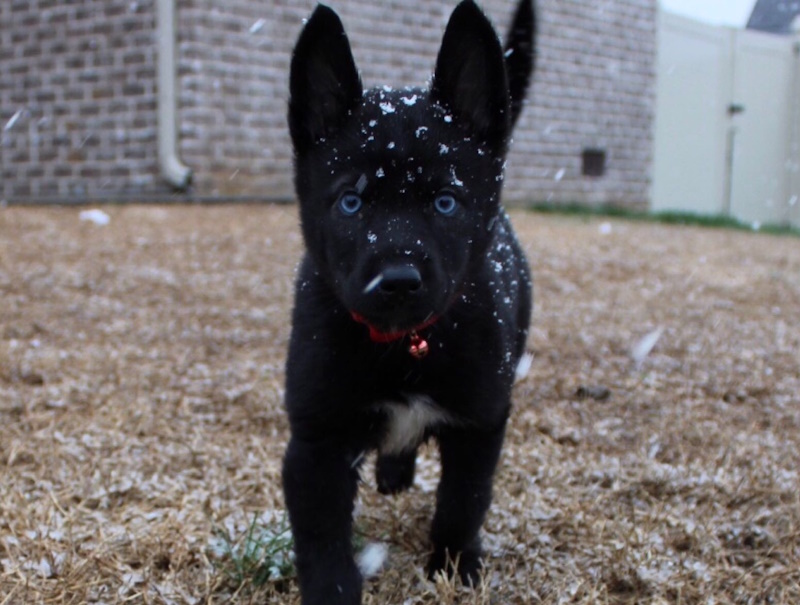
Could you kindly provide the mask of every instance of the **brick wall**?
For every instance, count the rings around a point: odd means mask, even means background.
[[[130,193],[141,197],[170,193],[157,174],[154,0],[75,0],[69,4],[44,0],[3,0],[0,4],[0,116],[0,152],[3,180],[0,197],[10,200],[55,195],[100,197]],[[513,202],[532,201],[607,203],[641,206],[649,201],[654,93],[656,0],[539,0],[540,25],[539,66],[530,103],[518,127],[508,169],[506,199]],[[292,45],[315,0],[178,0],[179,56],[179,140],[181,159],[194,170],[193,195],[206,196],[292,197],[290,148],[285,123],[287,72]],[[329,0],[345,22],[365,84],[425,85],[432,70],[441,34],[454,2],[439,0]],[[605,149],[609,159],[604,177],[581,176],[581,151],[588,147]],[[484,0],[483,5],[500,30],[504,30],[516,0]]]
[[[0,199],[10,200],[49,197],[64,197],[153,191],[157,187],[154,0],[77,0],[69,3],[52,0],[1,0],[0,9]]]
[[[532,90],[531,102],[522,117],[516,134],[507,176],[507,199],[533,199],[560,203],[577,202],[588,204],[611,203],[640,208],[649,203],[652,166],[653,127],[655,101],[656,2],[649,0],[540,0],[542,21],[540,26],[539,65]],[[581,175],[581,155],[584,148],[604,149],[607,154],[607,171],[604,177],[586,177]]]

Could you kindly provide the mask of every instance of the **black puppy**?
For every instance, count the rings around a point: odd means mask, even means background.
[[[492,479],[501,450],[515,369],[524,349],[531,310],[531,284],[527,263],[500,204],[504,162],[512,127],[520,112],[533,65],[534,12],[531,0],[521,0],[504,51],[491,24],[472,0],[458,4],[446,28],[430,89],[363,89],[341,21],[332,9],[319,5],[302,30],[291,61],[289,123],[295,154],[295,180],[307,253],[299,270],[286,377],[286,405],[292,429],[283,468],[285,498],[295,539],[296,560],[303,605],[359,604],[362,580],[354,562],[351,541],[352,509],[364,452],[378,449],[377,484],[383,493],[399,492],[412,484],[417,446],[432,435],[439,444],[442,470],[431,534],[432,550],[427,572],[458,572],[465,582],[477,583],[481,567],[479,531],[491,500]]]

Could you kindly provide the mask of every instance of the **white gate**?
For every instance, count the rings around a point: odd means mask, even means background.
[[[727,214],[746,222],[800,225],[800,39],[706,25],[661,11],[660,15],[657,99],[653,191],[653,209],[686,211],[701,214]]]

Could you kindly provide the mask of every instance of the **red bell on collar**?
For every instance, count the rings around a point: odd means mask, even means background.
[[[367,326],[369,330],[370,339],[374,342],[379,343],[387,343],[396,341],[408,336],[410,340],[408,351],[410,355],[416,359],[423,359],[429,352],[430,348],[428,342],[418,334],[418,330],[423,329],[433,324],[439,317],[434,316],[422,324],[408,331],[386,332],[382,332],[369,323],[364,317],[357,313],[351,311],[351,315],[354,320]]]
[[[417,331],[412,331],[410,334],[409,354],[416,359],[422,359],[429,353],[429,346],[427,341],[418,335]]]

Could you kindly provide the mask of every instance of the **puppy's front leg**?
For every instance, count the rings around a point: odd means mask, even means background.
[[[358,473],[346,448],[338,443],[309,443],[293,437],[289,443],[284,460],[283,475],[284,491],[295,543],[296,566],[300,585],[303,605],[358,605],[361,601],[362,580],[353,558],[351,538],[353,504],[356,493]]]
[[[428,564],[428,574],[431,578],[439,571],[445,571],[449,576],[454,573],[453,563],[457,560],[457,570],[464,584],[478,585],[480,579],[481,565],[481,547],[479,531],[491,502],[492,492],[492,479],[500,454],[505,428],[505,422],[501,427],[488,431],[475,429],[451,428],[442,432],[438,438],[441,455],[442,474],[437,493],[437,507],[432,525],[431,538],[434,549]]]
[[[398,454],[379,454],[376,464],[376,479],[378,491],[383,494],[395,494],[410,488],[413,483],[416,463],[416,450],[412,450]]]

